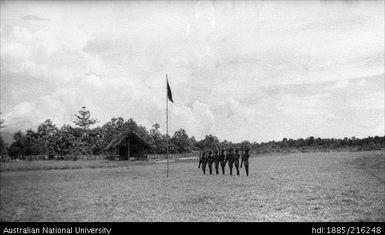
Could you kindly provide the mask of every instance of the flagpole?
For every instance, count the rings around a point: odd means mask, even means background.
[[[169,173],[169,169],[168,152],[168,97],[167,82],[168,78],[167,80],[167,73],[166,75],[166,134],[167,132],[166,137],[166,151],[167,167],[167,178]]]

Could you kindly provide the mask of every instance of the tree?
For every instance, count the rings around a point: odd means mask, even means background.
[[[149,132],[151,139],[151,144],[153,148],[153,152],[158,153],[165,153],[166,151],[166,139],[165,135],[162,135],[159,130],[160,126],[158,123],[155,123],[152,127]]]
[[[311,146],[314,145],[315,139],[313,136],[310,136],[310,137],[306,139],[306,142],[307,146]]]
[[[114,137],[114,136],[118,134],[124,130],[124,120],[122,117],[118,117],[118,118],[113,117],[110,121],[106,123],[102,126],[103,138],[103,147],[105,147],[111,142]]]
[[[103,129],[101,127],[97,127],[89,131],[89,138],[91,145],[91,150],[93,155],[97,155],[102,153],[104,150],[105,146],[103,141],[104,137]]]
[[[246,141],[241,142],[240,147],[242,150],[249,149],[250,149],[252,145],[249,141],[245,140]]]
[[[57,152],[57,142],[58,144],[57,135],[58,129],[54,123],[49,119],[48,119],[38,126],[37,131],[37,138],[41,138],[44,142],[45,146],[46,154],[48,154],[50,158],[54,156]]]
[[[78,114],[75,114],[76,120],[74,121],[75,125],[80,127],[82,131],[82,134],[79,140],[77,138],[74,144],[74,152],[76,155],[83,154],[91,154],[92,152],[92,144],[90,139],[90,135],[89,129],[91,125],[93,125],[99,121],[96,119],[91,118],[91,114],[89,110],[88,111],[84,105],[78,112]]]
[[[91,114],[89,110],[88,111],[84,105],[78,112],[80,114],[75,114],[76,120],[74,121],[73,122],[78,126],[84,130],[89,129],[90,126],[98,122],[97,119],[95,119],[91,118]]]
[[[7,154],[6,149],[7,147],[4,141],[3,140],[2,136],[0,134],[0,155],[5,155]]]
[[[15,133],[13,137],[15,141],[11,144],[8,151],[10,156],[14,158],[21,158],[26,155],[26,139],[24,135],[21,131],[19,131]]]
[[[210,134],[211,135],[206,135],[205,138],[197,143],[197,147],[201,149],[210,149],[214,150],[218,148],[219,146],[219,139],[217,137]],[[232,145],[231,141],[228,145]]]
[[[146,128],[147,127],[141,126],[143,125],[139,125],[131,118],[124,123],[124,130],[127,131],[134,133],[140,137],[144,140],[148,142],[152,141],[149,133]]]
[[[190,152],[191,145],[190,144],[190,140],[185,130],[183,129],[179,129],[179,130],[175,132],[173,136],[170,140],[170,142],[174,145],[175,149],[176,152],[181,153],[186,152]]]
[[[40,138],[38,133],[32,130],[32,129],[28,129],[25,136],[25,145],[26,150],[25,154],[28,155],[38,155],[46,153],[47,151],[44,139]]]
[[[70,125],[64,124],[57,132],[56,136],[57,142],[56,148],[59,155],[64,156],[64,155],[73,154],[74,147],[77,139],[76,137],[75,128],[71,127]],[[79,138],[82,134],[78,134]]]
[[[2,117],[1,119],[1,114],[2,114],[0,111],[0,129],[3,128],[7,127],[4,125],[5,121]]]
[[[5,155],[6,153],[6,145],[4,141],[3,140],[2,136],[0,134],[0,155]],[[5,121],[4,119],[0,117],[0,125],[0,129],[3,128],[7,127],[4,125]],[[1,116],[2,113],[0,113],[0,116]]]

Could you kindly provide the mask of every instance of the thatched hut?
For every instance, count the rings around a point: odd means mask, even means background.
[[[119,155],[119,160],[147,160],[147,152],[151,149],[151,145],[136,134],[132,132],[125,132],[118,135],[107,145],[106,150],[114,153]]]

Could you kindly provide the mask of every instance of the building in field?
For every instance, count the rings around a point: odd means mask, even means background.
[[[124,132],[112,138],[111,142],[107,145],[106,150],[115,155],[119,155],[119,160],[147,160],[147,154],[150,149],[151,151],[151,145],[136,134],[132,132]]]

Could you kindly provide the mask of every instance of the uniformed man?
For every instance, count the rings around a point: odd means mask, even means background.
[[[248,163],[249,155],[249,149],[247,149],[246,148],[245,153],[243,153],[241,160],[241,164],[240,166],[242,169],[242,165],[244,162],[245,170],[248,177],[249,169],[249,161]]]
[[[223,149],[222,149],[220,154],[219,155],[219,160],[222,170],[223,176],[225,173],[226,160],[225,156],[226,158],[225,154],[225,150]]]
[[[214,155],[213,157],[215,166],[216,173],[218,176],[219,172],[219,168],[218,170],[219,164],[219,155],[218,150],[215,150]]]
[[[198,167],[199,169],[202,163],[203,152],[201,150],[199,153],[199,160],[198,158],[199,162]]]
[[[206,155],[205,152],[203,152],[200,158],[198,167],[198,169],[201,165],[202,167],[203,174],[205,174],[206,167],[207,161]]]
[[[239,162],[240,156],[238,148],[237,150],[236,148],[235,153],[233,156],[234,160],[234,165],[237,171],[237,175],[239,176]]]
[[[211,150],[209,151],[208,152],[206,156],[208,156],[207,158],[207,162],[210,174],[212,174],[212,167],[214,160],[213,155],[212,157],[212,152]]]
[[[228,164],[230,171],[230,175],[232,175],[232,170],[234,161],[233,150],[234,149],[230,148],[226,157],[226,162],[228,162]]]

